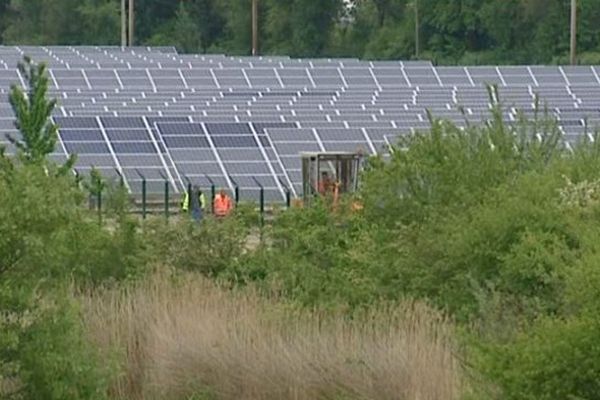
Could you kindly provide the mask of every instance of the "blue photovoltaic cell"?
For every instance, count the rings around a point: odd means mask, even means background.
[[[66,149],[68,153],[73,154],[107,154],[111,152],[105,142],[65,142],[64,144]]]
[[[100,130],[86,129],[62,129],[58,132],[60,136],[63,141],[104,141],[104,138]]]
[[[164,136],[164,141],[167,147],[172,148],[209,148],[210,144],[206,138],[201,136],[196,136],[185,135],[181,136]]]
[[[113,142],[112,146],[115,152],[121,154],[152,154],[156,153],[156,149],[151,142]]]
[[[210,135],[242,135],[244,134],[251,135],[252,131],[247,123],[207,123],[205,126]]]
[[[150,136],[146,130],[138,129],[107,129],[106,133],[110,141],[146,141],[150,140]]]
[[[220,148],[246,148],[259,147],[255,140],[253,136],[214,136],[212,139],[215,147]]]
[[[254,122],[252,123],[257,133],[263,133],[265,129],[272,128],[297,128],[296,123],[290,122]]]
[[[147,120],[150,126],[154,126],[155,123],[188,123],[190,118],[186,117],[174,117],[170,116],[172,117],[147,117]]]
[[[105,128],[145,128],[145,125],[141,117],[101,117],[101,122]]]
[[[72,128],[87,129],[94,128],[98,129],[99,127],[95,118],[91,117],[61,117],[57,116],[53,118],[56,124],[61,128]]]
[[[162,135],[204,135],[204,131],[202,128],[201,124],[185,123],[161,123],[157,124],[159,131]]]

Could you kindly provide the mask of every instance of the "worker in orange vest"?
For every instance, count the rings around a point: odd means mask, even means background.
[[[231,197],[227,195],[224,189],[221,189],[219,193],[215,196],[214,201],[214,213],[216,217],[221,218],[228,216],[231,212],[233,208],[233,203]]]
[[[318,190],[319,194],[324,195],[325,195],[330,191],[332,184],[332,182],[329,176],[328,172],[324,171],[321,174],[321,178],[318,182]]]

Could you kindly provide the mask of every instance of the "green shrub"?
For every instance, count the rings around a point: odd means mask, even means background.
[[[230,217],[220,220],[207,215],[200,224],[186,219],[169,224],[157,220],[146,224],[144,228],[144,241],[150,251],[149,255],[155,264],[174,267],[182,270],[193,271],[215,278],[234,266],[245,251],[250,229],[236,214]]]
[[[493,344],[485,347],[485,356],[480,365],[484,375],[490,379],[499,390],[495,398],[513,400],[595,399],[600,391],[600,347],[597,343],[600,336],[600,323],[596,314],[585,314],[580,316],[566,319],[543,318],[527,332],[520,334],[512,341],[506,344]]]
[[[64,287],[72,283],[78,286],[123,279],[138,275],[143,271],[142,247],[135,224],[125,218],[111,230],[105,229],[89,216],[82,203],[84,197],[71,178],[57,173],[54,165],[23,164],[2,159],[0,165],[0,272],[0,381],[9,383],[10,399],[99,399],[106,398],[108,370],[103,369],[107,360],[98,360],[84,338],[76,305],[66,297]],[[9,396],[2,387],[0,395]]]
[[[13,396],[7,397],[16,399],[79,400],[99,400],[108,398],[108,387],[116,366],[108,360],[100,360],[97,353],[86,340],[78,307],[65,291],[62,293],[58,292],[37,301],[30,314],[22,317],[22,325],[19,340],[14,349],[18,364],[19,391]]]

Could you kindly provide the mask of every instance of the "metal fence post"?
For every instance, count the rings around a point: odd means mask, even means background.
[[[97,210],[99,223],[101,226],[102,222],[102,191],[101,187],[98,191],[97,196]]]
[[[253,178],[253,179],[259,188],[260,189],[259,194],[259,204],[260,216],[261,228],[264,224],[264,215],[265,207],[264,188],[262,184],[254,177]]]
[[[286,207],[289,209],[291,206],[291,189],[283,182],[279,179],[280,184],[285,188],[285,193]]]
[[[164,175],[161,170],[160,174],[161,176],[164,180],[164,212],[167,223],[169,219],[169,202],[170,198],[169,193],[169,181],[165,175]]]
[[[81,189],[81,186],[82,178],[78,170],[74,168],[73,170],[75,175],[75,182],[78,189]]]
[[[240,198],[240,193],[239,186],[235,180],[233,178],[229,177],[230,181],[234,184],[234,198],[236,206],[239,204]]]
[[[119,184],[121,188],[124,187],[124,178],[120,171],[116,168],[114,169],[119,177]]]
[[[165,180],[165,197],[164,201],[165,201],[164,207],[165,217],[168,222],[169,216],[170,211],[169,213],[170,200],[169,191],[170,187],[169,182],[168,180]]]
[[[205,178],[210,182],[211,186],[211,212],[214,216],[214,200],[216,196],[216,186],[214,181],[209,176],[205,174]]]
[[[136,170],[137,174],[142,178],[142,218],[145,220],[147,216],[147,182],[145,177],[137,168]]]

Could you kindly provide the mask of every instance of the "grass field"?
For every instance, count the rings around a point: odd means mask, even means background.
[[[214,284],[196,276],[191,276],[175,281],[163,276],[154,277],[129,289],[96,291],[83,296],[85,322],[92,339],[109,359],[116,350],[124,371],[112,389],[113,399],[187,399],[191,398],[267,400],[286,399],[366,399],[447,400],[458,399],[462,389],[461,369],[454,355],[456,351],[451,323],[422,304],[408,303],[355,314],[355,318],[348,318],[336,313],[292,309],[277,301],[259,297],[252,289],[235,292],[222,290]]]

